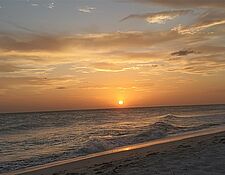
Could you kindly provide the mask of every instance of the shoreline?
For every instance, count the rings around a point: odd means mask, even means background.
[[[111,150],[79,157],[50,163],[33,167],[31,167],[15,171],[1,174],[4,175],[54,175],[52,174],[58,175],[72,173],[76,173],[85,168],[110,163],[108,162],[119,161],[124,160],[135,156],[139,157],[160,152],[162,152],[176,148],[179,145],[186,144],[190,142],[201,141],[208,140],[221,134],[225,134],[225,126],[224,125],[208,129],[204,129],[199,131],[193,131],[185,133],[181,135],[172,136],[164,138],[154,140],[147,142],[131,145],[121,147]]]

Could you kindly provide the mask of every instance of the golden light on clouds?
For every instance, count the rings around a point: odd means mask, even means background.
[[[47,5],[41,3],[37,6],[18,5],[23,0],[15,3],[7,0],[1,0],[4,6],[1,10],[0,29],[0,111],[24,111],[72,109],[89,108],[101,108],[161,105],[198,104],[207,103],[225,103],[225,47],[224,43],[225,35],[225,19],[224,4],[220,0],[208,1],[202,1],[170,0],[166,1],[154,0],[137,0],[127,3],[119,3],[115,1],[107,1],[105,5],[101,5],[95,0],[90,4],[85,5],[79,2],[55,0],[52,9],[42,7]],[[77,7],[71,11],[66,7]],[[56,21],[55,16],[60,17],[61,21]],[[43,15],[39,20],[39,14]],[[58,13],[65,11],[69,13]],[[112,6],[115,7],[112,13]]]

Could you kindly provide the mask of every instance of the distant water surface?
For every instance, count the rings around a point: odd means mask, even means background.
[[[74,111],[50,112],[25,113],[11,114],[0,114],[0,173],[6,172],[27,167],[43,164],[54,161],[66,159],[98,152],[108,150],[116,147],[143,142],[172,135],[174,135],[189,131],[198,130],[215,126],[225,124],[225,105],[208,105],[204,106],[188,106],[166,107],[139,108],[121,109],[92,110]]]

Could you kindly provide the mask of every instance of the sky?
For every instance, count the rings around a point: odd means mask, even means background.
[[[196,104],[212,104],[225,103],[225,4],[223,0],[95,0],[0,0],[0,112],[44,111],[53,110],[104,108],[120,107],[118,101],[124,101],[123,107],[171,105]]]

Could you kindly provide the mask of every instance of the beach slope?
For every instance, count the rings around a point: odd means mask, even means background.
[[[219,175],[225,174],[225,126],[222,126],[214,128],[198,131],[190,132],[184,134],[155,140],[148,142],[123,147],[112,150],[81,157],[68,160],[51,163],[39,166],[17,171],[11,173],[7,173],[7,175],[64,175],[93,174],[120,174],[129,175],[136,174],[141,175],[154,174],[186,174],[190,175],[194,174],[209,175]]]

